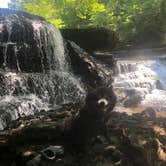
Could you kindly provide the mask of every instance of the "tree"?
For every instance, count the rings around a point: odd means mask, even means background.
[[[137,37],[141,34],[152,34],[160,36],[160,34],[166,32],[166,24],[165,20],[166,12],[166,0],[104,0],[12,0],[10,7],[15,8],[20,8],[34,14],[39,15],[43,17],[55,25],[59,28],[103,28],[110,29],[116,32],[119,37],[121,41],[127,41],[131,40],[135,37]]]

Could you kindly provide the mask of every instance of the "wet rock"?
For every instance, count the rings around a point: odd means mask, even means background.
[[[140,104],[142,100],[143,100],[145,96],[144,93],[143,93],[140,91],[136,89],[130,88],[115,88],[115,90],[117,97],[117,102],[119,105],[123,105],[124,107],[125,109],[125,107],[130,108],[134,108],[139,104]]]
[[[162,84],[160,80],[156,80],[156,88],[162,90],[164,89]]]
[[[156,112],[153,108],[149,107],[145,109],[142,113],[143,116],[149,117],[156,118]]]
[[[97,64],[93,57],[92,57],[86,52],[73,42],[71,41],[66,41],[65,44],[66,42],[67,54],[68,54],[70,58],[69,62],[70,61],[72,68],[75,74],[80,75],[83,81],[84,81],[89,85],[94,88],[94,87],[110,84],[112,83],[111,75],[111,71],[107,70],[106,67],[103,66],[99,68]]]
[[[50,24],[40,17],[28,14],[28,13],[17,11],[6,9],[0,9],[1,26],[0,37],[1,44],[0,45],[0,52],[2,52],[0,67],[8,68],[13,69],[18,71],[31,72],[41,72],[52,69],[56,67],[53,63],[59,63],[56,56],[63,53],[63,47],[61,51],[56,49],[57,44],[52,37],[55,32],[55,28]],[[58,29],[56,34],[62,42],[62,37],[58,36]]]
[[[3,130],[13,120],[27,116],[33,115],[43,110],[47,111],[51,109],[56,111],[56,106],[71,103],[79,103],[81,107],[85,100],[86,96],[86,89],[93,89],[99,86],[110,85],[112,81],[111,78],[111,73],[103,66],[99,66],[91,56],[73,42],[68,41],[64,41],[58,29],[41,17],[35,16],[22,11],[18,11],[7,9],[0,9],[0,55],[1,53],[0,62],[0,98],[1,96],[0,105],[0,130]],[[5,102],[1,102],[4,98]],[[37,100],[41,103],[35,101]]]

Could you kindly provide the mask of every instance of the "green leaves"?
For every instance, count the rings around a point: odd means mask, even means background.
[[[60,28],[90,28],[88,27],[105,28],[110,29],[116,31],[121,41],[122,40],[129,40],[141,33],[157,32],[158,33],[162,32],[166,32],[166,24],[165,20],[166,16],[166,0],[12,0],[11,7],[18,8],[22,8],[27,11],[34,14],[39,15],[43,17],[55,25]]]
[[[105,6],[104,4],[98,3],[97,4],[96,2],[92,4],[92,11],[93,13],[104,12],[106,11]]]

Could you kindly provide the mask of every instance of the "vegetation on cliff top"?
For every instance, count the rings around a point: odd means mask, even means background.
[[[129,40],[134,37],[138,37],[139,34],[148,35],[152,34],[157,37],[161,37],[166,31],[166,24],[165,20],[166,14],[166,1],[164,0],[111,0],[32,0],[12,0],[10,4],[10,8],[20,8],[34,14],[42,16],[55,25],[59,28],[105,28],[110,29],[116,32],[118,37],[123,41]]]

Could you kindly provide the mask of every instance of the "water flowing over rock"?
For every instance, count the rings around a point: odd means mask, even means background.
[[[118,61],[117,66],[115,70],[115,82],[114,84],[116,88],[119,93],[119,100],[121,101],[121,105],[120,102],[116,109],[119,110],[126,110],[122,107],[131,108],[134,110],[133,108],[140,104],[146,107],[153,107],[159,111],[165,110],[166,108],[165,100],[166,96],[165,87],[166,83],[165,70],[165,60],[156,57],[155,59],[143,60],[136,60],[132,59],[126,60],[122,60]],[[130,113],[131,109],[124,111]]]
[[[23,12],[6,9],[0,9],[0,129],[4,129],[11,120],[14,120],[25,116],[32,115],[43,110],[55,109],[57,105],[60,105],[70,103],[83,103],[86,96],[86,85],[81,81],[87,80],[90,86],[102,84],[104,79],[106,78],[105,72],[103,72],[97,67],[93,58],[87,57],[90,56],[74,44],[70,45],[70,51],[64,41],[58,29],[51,24],[45,21],[43,18]],[[82,72],[77,72],[74,65],[78,64],[83,64],[84,67]],[[78,58],[84,52],[84,58]],[[69,46],[69,41],[65,41]],[[75,61],[75,64],[71,62],[74,62],[73,57]],[[72,58],[72,54],[75,54]]]
[[[5,9],[1,9],[0,14],[0,21],[1,19],[0,28],[0,40],[1,44],[0,48],[2,56],[0,63],[1,67],[7,68],[14,69],[18,71],[31,72],[45,72],[54,69],[62,70],[66,67],[65,60],[63,41],[62,37],[58,30],[52,25],[48,23],[41,18],[37,17],[21,12],[13,11]]]

